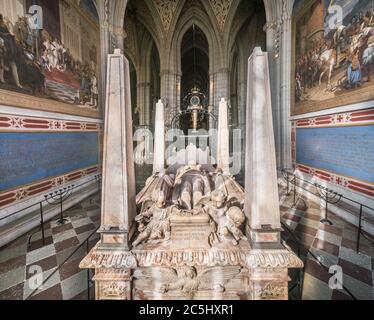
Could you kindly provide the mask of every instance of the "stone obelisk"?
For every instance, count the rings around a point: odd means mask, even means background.
[[[247,109],[246,158],[246,163],[245,184],[246,196],[245,205],[251,231],[251,239],[255,242],[279,242],[280,217],[276,165],[275,145],[272,112],[270,85],[269,75],[268,56],[266,52],[262,52],[260,47],[256,47],[248,62],[248,86]]]
[[[133,146],[132,139],[132,123],[129,66],[128,60],[121,54],[120,50],[115,50],[114,54],[108,55],[108,63],[106,97],[103,163],[102,207],[101,224],[99,231],[101,238],[99,242],[83,260],[80,264],[80,268],[95,269],[95,276],[96,300],[116,299],[125,300],[131,299],[131,281],[132,271],[137,265],[135,259],[130,251],[130,240],[135,229],[136,204],[135,199],[135,180]]]
[[[230,147],[229,142],[229,137],[228,114],[228,108],[227,103],[224,98],[222,98],[219,105],[218,129],[217,138],[217,168],[222,170],[223,174],[230,175],[229,168],[230,163],[229,148]]]
[[[164,105],[160,99],[156,105],[155,120],[154,146],[153,174],[159,173],[163,171],[165,167],[165,132]]]
[[[135,195],[136,197],[134,162],[132,135],[132,124],[130,82],[129,75],[129,64],[126,58],[121,54],[119,50],[115,50],[114,54],[108,56],[108,61],[106,98],[105,115],[104,143],[103,160],[102,212],[101,228],[99,232],[101,233],[101,245],[106,247],[111,246],[122,246],[129,249],[129,242],[133,228],[134,220],[136,213]]]

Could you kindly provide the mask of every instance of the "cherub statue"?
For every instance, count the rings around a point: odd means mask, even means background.
[[[216,225],[216,231],[215,229],[216,236],[220,243],[227,240],[231,241],[233,245],[237,245],[241,239],[246,239],[240,228],[245,221],[245,216],[243,212],[240,208],[236,206],[232,206],[232,199],[228,200],[226,195],[220,190],[216,190],[211,194],[210,201],[205,203],[204,211],[208,213]],[[213,243],[218,242],[213,240]]]
[[[145,211],[136,216],[135,220],[138,222],[138,230],[140,233],[137,238],[133,243],[134,247],[145,241],[154,243],[166,241],[170,239],[170,223],[169,219],[170,213],[170,208],[166,208],[166,196],[161,192],[154,198],[156,198],[153,204]]]

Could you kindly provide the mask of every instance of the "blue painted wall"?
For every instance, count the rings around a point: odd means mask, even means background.
[[[326,128],[307,128],[297,129],[296,138],[296,162],[302,164],[332,172],[333,173],[355,178],[369,182],[374,183],[374,125],[368,125],[366,126],[349,126]]]
[[[0,191],[1,191],[28,184],[41,180],[60,175],[95,165],[99,163],[99,155],[98,136],[97,132],[29,133],[12,133],[0,132]]]

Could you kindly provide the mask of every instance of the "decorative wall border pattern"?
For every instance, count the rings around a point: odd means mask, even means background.
[[[32,131],[96,131],[102,131],[102,124],[98,123],[83,122],[79,121],[61,120],[47,118],[23,116],[15,115],[6,115],[0,113],[0,131],[25,131],[23,130]]]
[[[317,178],[325,181],[329,183],[335,184],[350,190],[351,191],[357,192],[363,195],[370,197],[374,197],[374,186],[360,181],[359,182],[351,178],[334,174],[320,169],[316,169],[305,165],[296,164],[296,170],[309,175],[313,177],[313,178]]]
[[[103,129],[103,124],[100,123],[70,120],[65,120],[50,118],[15,115],[4,114],[0,113],[0,132],[18,131],[21,132],[42,132],[46,131],[61,132],[73,132],[75,131],[98,132],[99,142],[99,155],[101,160],[102,146],[101,142]],[[59,187],[100,171],[100,164],[90,167],[81,169],[77,171],[66,173],[62,175],[33,183],[29,185],[23,186],[0,193],[0,209],[4,208],[31,197],[39,195],[57,187]]]
[[[360,194],[370,198],[374,197],[374,186],[365,182],[356,180],[352,178],[335,174],[324,170],[318,169],[302,164],[296,163],[296,132],[297,128],[335,127],[342,126],[362,125],[373,124],[374,122],[374,108],[355,111],[328,115],[296,120],[292,121],[291,134],[291,146],[293,169],[294,169],[310,176],[345,188],[350,191],[360,193]]]
[[[23,186],[17,189],[12,190],[0,195],[0,209],[10,205],[33,196],[39,195],[41,193],[45,193],[52,189],[62,186],[67,183],[69,183],[86,176],[90,175],[99,171],[99,166],[95,166],[87,168],[63,175],[46,180],[42,181],[38,181],[37,183],[27,186]]]
[[[348,125],[367,124],[374,123],[374,108],[370,109],[334,114],[323,116],[309,118],[297,120],[294,121],[297,128],[315,127],[332,126]]]

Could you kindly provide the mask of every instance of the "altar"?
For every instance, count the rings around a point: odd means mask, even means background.
[[[223,98],[219,107],[216,161],[214,166],[209,148],[204,150],[192,145],[171,155],[175,161],[170,166],[165,151],[164,106],[160,100],[156,107],[155,140],[157,144],[154,152],[153,175],[149,177],[143,189],[135,196],[132,141],[125,138],[131,136],[131,112],[129,106],[129,69],[127,59],[118,51],[108,57],[108,85],[111,89],[107,97],[104,154],[101,235],[101,239],[80,264],[81,268],[95,269],[95,291],[97,300],[174,300],[178,299],[199,300],[205,299],[284,300],[288,298],[288,268],[303,268],[301,260],[280,239],[281,232],[277,183],[267,60],[267,54],[256,48],[249,61],[249,96],[254,98],[249,101],[247,123],[251,124],[247,130],[246,186],[242,187],[229,172],[228,105]]]

